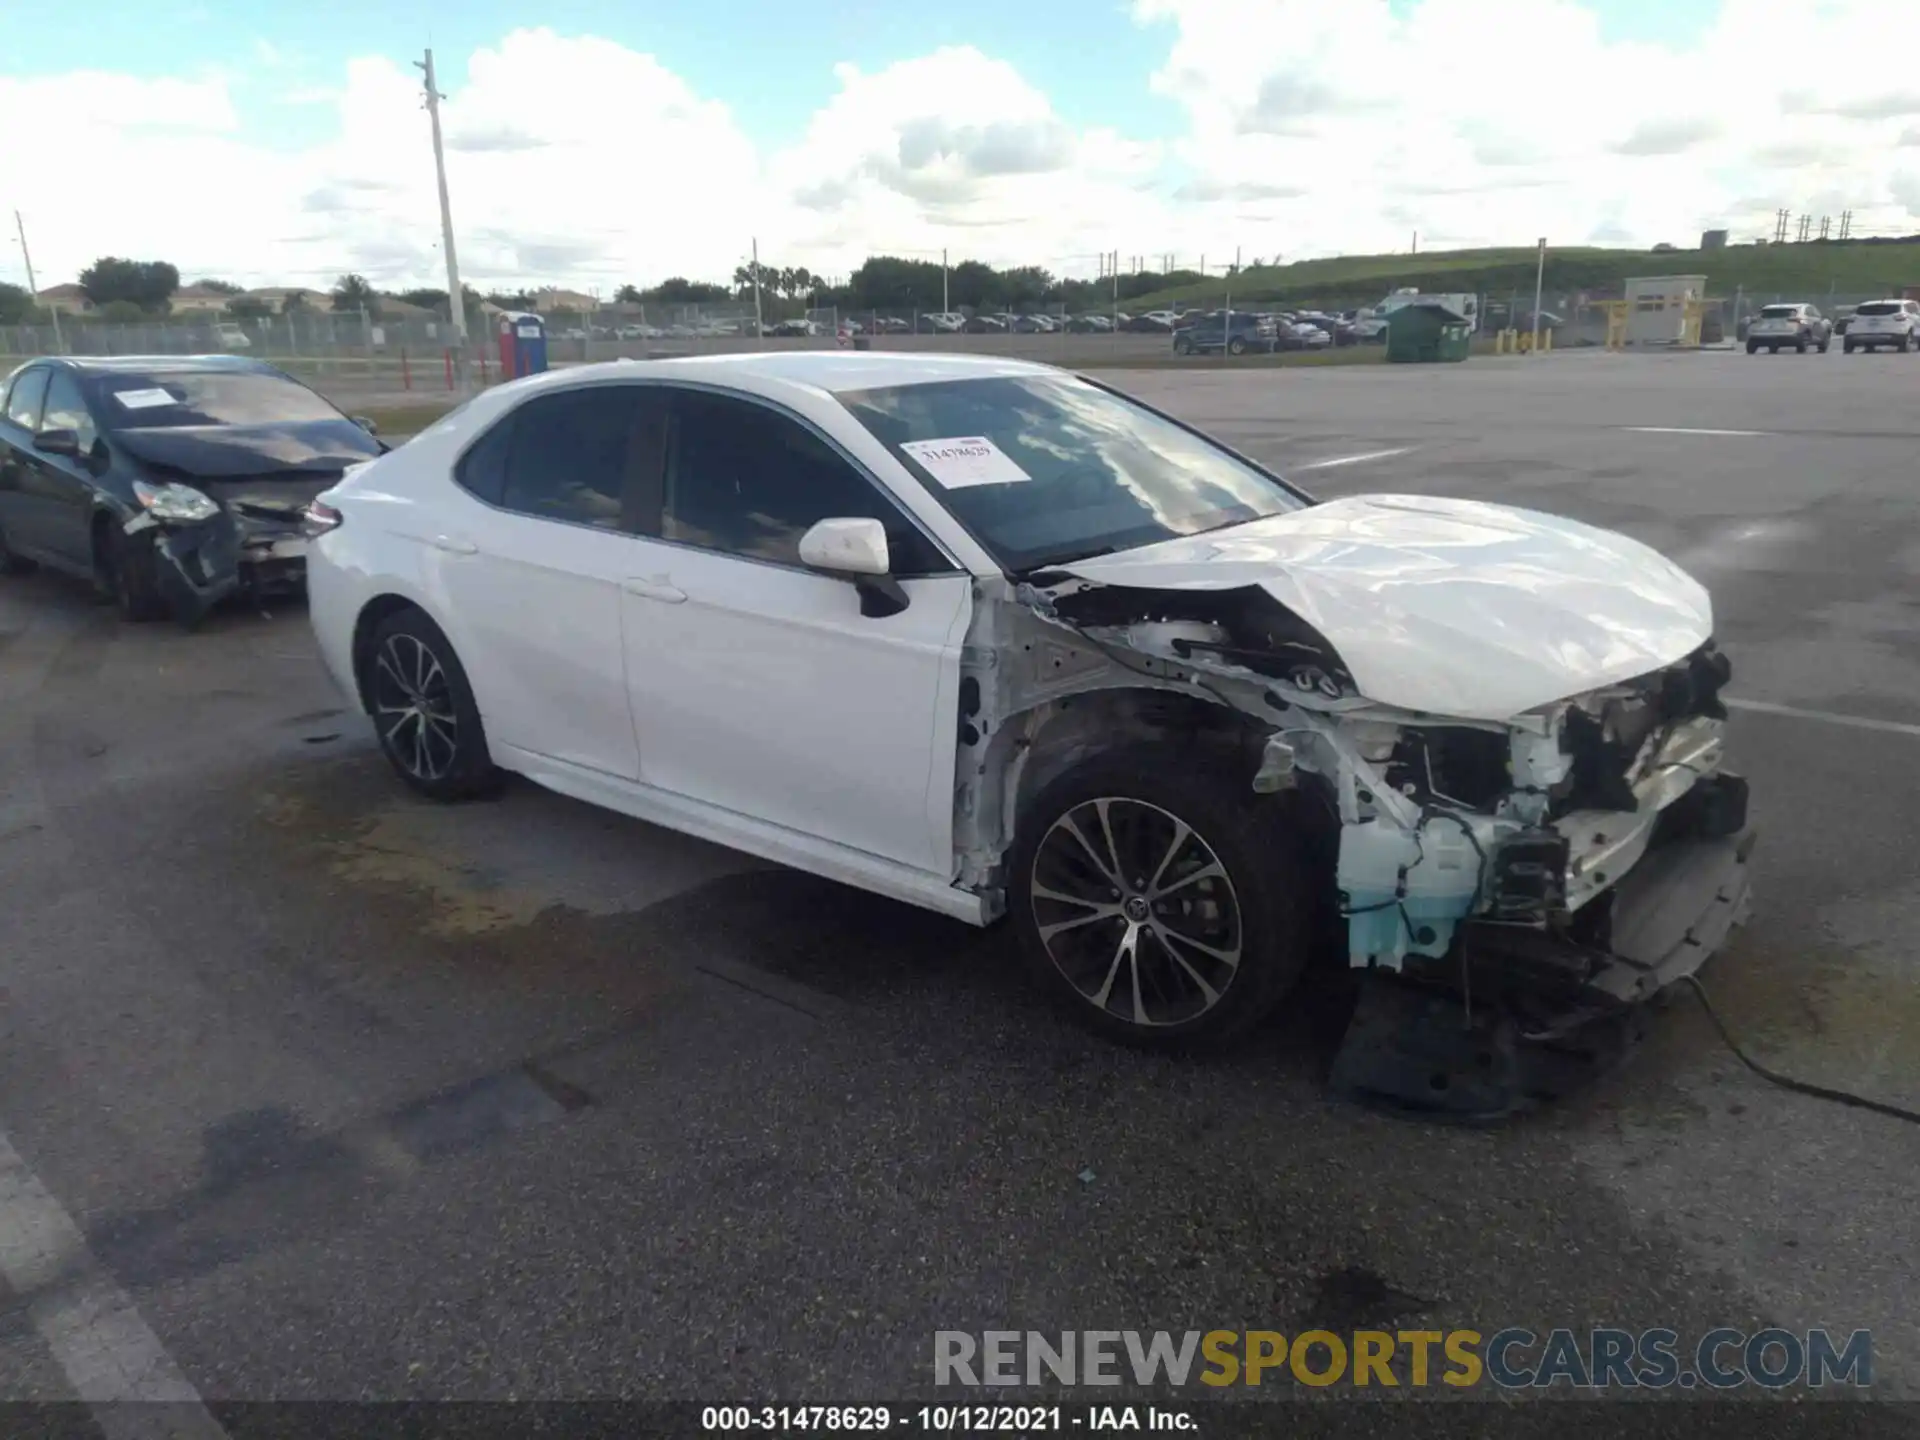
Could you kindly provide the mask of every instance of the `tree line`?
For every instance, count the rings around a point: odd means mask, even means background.
[[[874,255],[837,282],[801,267],[738,265],[726,283],[673,276],[653,285],[620,284],[610,301],[623,306],[719,306],[751,302],[757,282],[763,310],[775,317],[807,309],[890,310],[1026,310],[1060,303],[1071,309],[1094,309],[1204,277],[1194,270],[1148,271],[1097,280],[1064,278],[1036,265],[999,269],[972,259],[946,267],[924,259]],[[326,305],[316,305],[297,289],[275,304],[219,277],[199,279],[195,286],[227,295],[226,314],[240,320],[307,311],[362,314],[378,320],[396,302],[447,315],[448,292],[432,286],[383,291],[359,273],[346,273],[325,290]],[[131,323],[167,317],[181,285],[181,273],[172,263],[105,256],[83,269],[78,282],[100,320]],[[546,310],[543,290],[479,290],[463,285],[463,301],[470,327],[478,323],[484,301],[508,310]],[[0,282],[0,324],[44,323],[45,311],[24,287]]]

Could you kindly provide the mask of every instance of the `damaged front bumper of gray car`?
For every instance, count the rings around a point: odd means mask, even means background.
[[[149,510],[124,523],[124,531],[138,544],[143,539],[152,546],[154,583],[173,617],[184,626],[197,625],[214,606],[232,596],[257,604],[275,596],[304,593],[308,539],[302,525],[301,508],[292,500],[271,504],[225,502],[216,514],[198,520],[159,519]]]

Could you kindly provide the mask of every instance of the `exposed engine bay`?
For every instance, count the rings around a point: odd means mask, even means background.
[[[1362,984],[1359,1006],[1334,1072],[1337,1085],[1393,1104],[1477,1116],[1504,1114],[1555,1083],[1528,1072],[1528,1050],[1551,1050],[1550,1069],[1597,1031],[1620,1028],[1636,1005],[1698,968],[1748,912],[1746,781],[1722,770],[1729,663],[1710,639],[1648,672],[1490,721],[1379,705],[1362,692],[1335,645],[1260,585],[1154,590],[1047,572],[978,598],[963,671],[956,824],[961,883],[993,898],[1021,797],[1079,756],[1133,732],[1207,730],[1240,749],[1251,803],[1289,791],[1310,819],[1325,871],[1330,926]]]

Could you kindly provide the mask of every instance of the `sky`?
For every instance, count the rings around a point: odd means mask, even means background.
[[[22,211],[40,286],[68,281],[100,254],[173,261],[185,277],[326,287],[349,271],[389,288],[446,283],[429,129],[416,62],[431,46],[438,72],[456,247],[464,279],[484,289],[557,285],[601,292],[676,276],[724,280],[748,257],[840,277],[874,252],[1097,274],[1102,254],[1218,271],[1231,261],[1532,243],[1692,246],[1703,228],[1731,227],[1737,240],[1771,232],[1775,210],[1853,216],[1854,234],[1920,232],[1920,69],[1920,2],[1900,0],[964,0],[940,7],[893,0],[347,0],[288,7],[251,0],[88,0],[81,46],[67,6],[19,6],[5,18],[0,74],[0,207]],[[24,281],[21,247],[0,245],[0,280]]]

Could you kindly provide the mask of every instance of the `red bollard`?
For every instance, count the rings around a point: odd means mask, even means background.
[[[410,369],[406,351],[403,347],[400,352],[400,359],[402,368],[403,390],[411,391]]]
[[[455,388],[453,365],[453,354],[450,349],[445,352],[446,387],[450,393]]]

